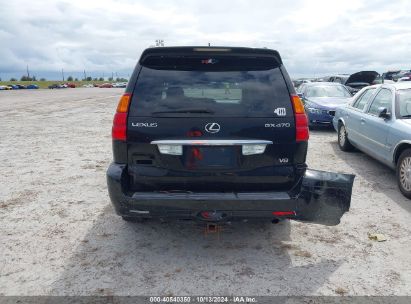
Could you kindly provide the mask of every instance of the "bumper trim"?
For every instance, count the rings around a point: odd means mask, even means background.
[[[194,193],[192,192],[135,192],[132,196],[133,199],[140,200],[154,200],[158,199],[167,201],[168,200],[191,200],[195,201],[210,200],[241,200],[239,201],[248,200],[285,200],[290,199],[289,193],[283,192],[245,192],[239,193],[199,192]]]
[[[151,144],[162,145],[186,145],[203,146],[201,145],[210,146],[228,146],[239,145],[262,144],[273,144],[273,142],[272,141],[264,140],[203,140],[197,139],[195,140],[160,140],[152,141]]]
[[[129,211],[130,213],[143,214],[150,214],[150,211],[146,210],[138,210],[130,209]]]

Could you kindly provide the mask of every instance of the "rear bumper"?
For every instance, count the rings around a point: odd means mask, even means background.
[[[128,177],[126,165],[112,163],[107,171],[108,192],[117,214],[122,216],[173,219],[177,219],[220,222],[225,221],[264,219],[270,220],[284,217],[302,221],[328,225],[338,225],[342,215],[349,210],[353,183],[354,175],[341,174],[312,170],[308,170],[292,191],[288,192],[250,192],[228,193],[218,192],[196,193],[190,192],[186,193],[164,192],[127,192]],[[272,213],[279,211],[292,213],[284,216]],[[205,211],[212,216],[205,218],[203,215]]]

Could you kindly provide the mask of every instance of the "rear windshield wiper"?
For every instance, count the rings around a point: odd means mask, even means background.
[[[189,108],[191,109],[186,108],[188,109],[171,110],[167,111],[158,111],[152,112],[152,115],[160,114],[164,114],[181,113],[199,113],[210,114],[214,114],[214,111],[212,111],[207,109]]]
[[[408,115],[402,115],[401,118],[411,118],[411,114],[406,114]]]

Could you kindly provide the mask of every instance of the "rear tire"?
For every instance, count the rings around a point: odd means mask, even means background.
[[[401,154],[398,160],[396,172],[398,185],[403,195],[408,198],[411,199],[411,149],[405,149]]]
[[[145,218],[137,217],[122,216],[122,219],[127,222],[141,223],[145,222],[146,219]]]
[[[353,149],[353,147],[348,138],[345,126],[343,123],[339,123],[338,132],[338,144],[341,150],[346,152],[348,151],[352,151]]]

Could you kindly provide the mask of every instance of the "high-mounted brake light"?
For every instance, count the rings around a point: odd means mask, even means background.
[[[127,117],[129,105],[131,98],[131,94],[127,93],[126,93],[122,95],[118,104],[116,113],[113,120],[112,133],[112,139],[115,140],[120,140],[125,141],[126,139],[127,127]]]
[[[199,47],[201,48],[194,48],[193,51],[200,52],[231,52],[231,49],[229,48],[213,48],[201,47],[203,48]]]
[[[309,139],[309,135],[308,120],[304,110],[304,107],[302,102],[298,95],[293,95],[291,96],[292,100],[292,103],[294,111],[295,118],[296,134],[296,140],[297,142],[306,141]]]

